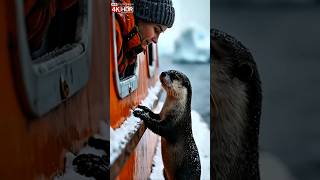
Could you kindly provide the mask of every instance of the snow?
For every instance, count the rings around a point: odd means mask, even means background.
[[[159,138],[155,155],[153,159],[153,164],[152,171],[150,175],[150,180],[165,180],[163,176],[163,168],[164,168],[162,160],[161,149],[161,145],[160,136]]]
[[[66,158],[65,173],[63,175],[55,177],[54,180],[73,180],[77,179],[78,180],[95,180],[95,178],[91,177],[90,178],[85,176],[83,176],[79,174],[75,171],[75,167],[72,164],[73,161],[76,156],[70,152],[67,152],[65,156]]]
[[[88,177],[78,174],[76,171],[76,167],[71,164],[76,156],[76,155],[71,152],[67,152],[65,155],[66,162],[65,167],[65,172],[62,174],[55,177],[54,180],[76,180],[74,179],[81,180],[94,180],[96,179],[92,177]],[[94,137],[97,138],[101,139],[106,140],[109,138],[107,122],[101,121],[99,125],[99,134],[95,134]],[[86,145],[79,151],[78,155],[83,154],[93,154],[102,157],[102,155],[106,155],[106,153],[102,150],[96,149],[87,145]]]
[[[210,130],[208,126],[202,119],[201,115],[196,111],[192,110],[191,114],[192,116],[192,126],[194,139],[198,148],[201,164],[201,180],[209,180],[210,178]]]
[[[209,180],[210,178],[210,130],[206,123],[203,121],[201,115],[196,111],[192,110],[191,114],[192,116],[192,126],[194,139],[198,148],[200,158],[201,166],[201,180]],[[154,158],[153,159],[153,165],[152,172],[150,176],[150,180],[164,180],[163,173],[163,165],[161,151],[161,145],[160,140],[159,140]]]
[[[123,123],[120,127],[116,129],[110,128],[110,164],[113,164],[117,158],[121,153],[125,147],[128,142],[140,127],[142,123],[142,121],[138,118],[134,117],[132,113],[131,114]],[[141,102],[141,104],[147,107],[152,108],[153,105],[156,100],[158,100],[158,96],[157,95],[160,91],[161,90],[161,86],[160,82],[156,82],[158,83],[153,87],[148,89],[148,94],[146,98]]]
[[[76,171],[76,167],[71,164],[76,156],[76,155],[70,152],[67,152],[65,156],[66,160],[65,169],[65,173],[62,175],[55,178],[53,179],[58,180],[73,180],[77,179],[82,180],[92,180],[96,179],[92,177],[88,177],[78,174]],[[88,146],[83,147],[78,154],[78,155],[83,154],[93,154],[102,157],[102,155],[106,155],[106,154],[103,150],[99,150],[94,148],[87,145]]]

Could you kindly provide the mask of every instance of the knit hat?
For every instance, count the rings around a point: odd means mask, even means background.
[[[173,26],[175,15],[175,11],[172,5],[172,1],[170,0],[135,0],[134,3],[134,13],[135,17],[144,21],[163,25],[167,26],[169,28]]]

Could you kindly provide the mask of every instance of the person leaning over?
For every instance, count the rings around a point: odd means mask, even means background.
[[[173,6],[171,0],[128,0],[124,1],[122,0],[118,0],[117,3],[133,3],[134,7],[133,13],[115,13],[116,20],[115,24],[116,28],[117,54],[118,67],[120,78],[126,77],[126,74],[132,74],[137,54],[138,54],[146,50],[148,44],[152,43],[157,43],[160,35],[163,32],[168,28],[171,28],[173,25],[175,17],[175,10]]]
[[[134,13],[115,13],[116,21],[115,20],[116,31],[118,67],[120,78],[126,77],[126,73],[131,73],[134,69],[134,65],[136,60],[136,56],[147,49],[148,44],[158,42],[159,35],[167,29],[172,27],[174,21],[175,13],[171,0],[125,0],[127,1],[117,0],[117,3],[134,3]],[[108,141],[91,137],[88,141],[88,145],[97,149],[100,149],[105,151],[107,155],[101,157],[93,154],[79,154],[73,161],[73,165],[77,168],[75,168],[78,173],[89,177],[93,177],[98,180],[109,179],[110,170],[109,161],[109,156],[108,151],[111,143]]]

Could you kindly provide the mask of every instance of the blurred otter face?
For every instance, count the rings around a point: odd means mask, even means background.
[[[188,90],[186,89],[190,88],[190,83],[188,78],[182,73],[177,71],[171,70],[170,71],[162,72],[160,76],[160,80],[164,89],[166,90],[168,98],[169,97],[182,99],[180,98],[186,98]]]
[[[140,21],[137,22],[138,27],[141,38],[142,47],[146,50],[148,44],[152,43],[150,42],[157,43],[158,41],[158,39],[161,33],[165,31],[167,28],[168,27],[158,24],[151,23],[145,22],[140,20]]]

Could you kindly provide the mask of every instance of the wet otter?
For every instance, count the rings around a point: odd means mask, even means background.
[[[183,74],[177,71],[172,70],[161,73],[160,78],[163,87],[167,93],[166,99],[160,114],[153,113],[149,108],[142,106],[137,106],[143,111],[137,110],[134,111],[134,115],[142,119],[145,123],[146,127],[155,133],[161,136],[162,157],[164,164],[164,175],[167,180],[182,180],[190,179],[195,180],[200,179],[201,169],[200,160],[198,150],[193,137],[191,123],[191,99],[192,91],[189,79]]]
[[[260,180],[258,160],[258,145],[259,125],[260,121],[262,96],[261,91],[261,84],[255,61],[250,52],[238,41],[233,37],[225,33],[215,29],[211,29],[211,108],[211,169],[211,173],[212,179],[223,180]]]

